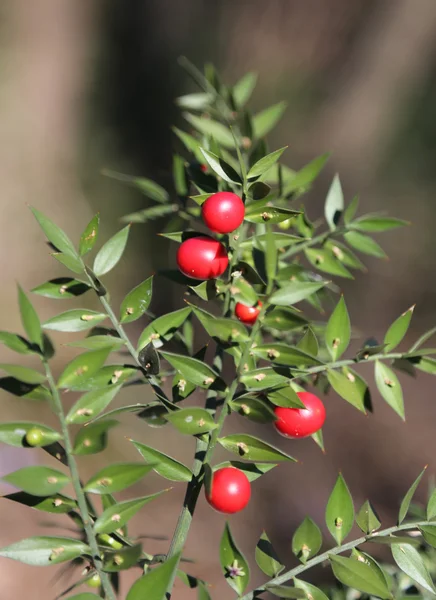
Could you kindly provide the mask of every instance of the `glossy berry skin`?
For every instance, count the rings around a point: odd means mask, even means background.
[[[252,325],[255,323],[258,317],[262,303],[258,302],[257,306],[248,306],[242,303],[238,302],[235,306],[235,314],[238,320],[245,324]]]
[[[33,447],[40,446],[42,445],[44,438],[43,432],[40,429],[36,428],[31,428],[26,434],[25,439],[28,445]]]
[[[210,196],[202,205],[202,217],[205,224],[211,231],[224,234],[232,232],[238,228],[243,222],[245,213],[245,207],[241,198],[235,194],[230,192],[219,192]]]
[[[322,428],[326,415],[324,404],[317,396],[309,392],[297,392],[297,395],[306,408],[293,408],[275,407],[274,410],[278,420],[273,423],[279,433],[286,437],[295,439],[307,437],[315,433]]]
[[[177,254],[177,262],[179,270],[185,275],[191,278],[202,280],[214,279],[223,274],[228,265],[228,257],[224,245],[218,241],[208,236],[199,236],[190,238],[180,244]]]
[[[86,581],[86,585],[89,587],[94,588],[99,588],[101,585],[101,580],[99,575],[97,574],[99,573],[95,573],[91,578]]]
[[[245,474],[237,468],[231,467],[224,467],[214,472],[212,477],[211,490],[210,496],[206,492],[206,498],[209,504],[216,510],[222,513],[231,514],[238,512],[245,508],[250,500],[251,492],[251,486],[249,481]]]

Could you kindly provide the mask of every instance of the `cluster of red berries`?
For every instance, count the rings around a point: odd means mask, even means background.
[[[325,408],[321,400],[315,395],[309,392],[297,392],[298,396],[306,408],[293,408],[275,407],[275,412],[277,419],[273,424],[279,433],[288,438],[296,439],[310,436],[321,429],[325,420]],[[224,467],[214,472],[209,492],[206,491],[206,499],[213,508],[220,512],[229,514],[238,512],[245,508],[251,497],[251,485],[245,473],[234,467]]]

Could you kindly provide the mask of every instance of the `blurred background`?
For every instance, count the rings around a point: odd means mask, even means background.
[[[434,274],[436,211],[436,3],[432,0],[192,0],[86,0],[3,0],[0,7],[0,103],[2,215],[0,222],[2,281],[0,293],[0,329],[21,332],[16,300],[16,280],[28,290],[46,280],[66,273],[50,256],[42,235],[25,204],[30,203],[49,215],[76,240],[93,213],[101,211],[103,240],[120,228],[119,217],[146,205],[140,193],[100,174],[103,168],[149,177],[164,185],[171,179],[172,124],[182,121],[174,105],[174,97],[195,89],[176,61],[184,54],[197,64],[213,61],[229,84],[251,69],[259,73],[259,82],[251,104],[255,111],[285,98],[289,109],[270,139],[271,149],[289,145],[285,161],[295,170],[326,150],[333,154],[307,200],[308,215],[319,218],[331,177],[339,171],[347,200],[359,192],[362,211],[383,210],[414,223],[411,227],[383,235],[379,240],[391,258],[390,262],[364,258],[370,272],[343,286],[353,323],[366,337],[382,337],[389,324],[412,304],[418,304],[404,348],[435,323],[436,280]],[[261,435],[300,459],[299,464],[278,467],[255,484],[252,503],[244,513],[230,519],[235,536],[253,565],[254,547],[264,527],[286,564],[293,564],[290,543],[293,531],[307,513],[322,527],[325,503],[341,469],[358,506],[369,496],[387,526],[394,522],[400,498],[426,462],[434,473],[436,403],[433,379],[423,373],[417,380],[403,378],[407,420],[405,425],[382,401],[374,389],[375,414],[367,418],[331,393],[327,399],[328,420],[323,432],[327,451],[324,456],[310,439],[297,442],[281,440],[265,426]],[[149,226],[134,225],[125,258],[107,280],[114,305],[135,285],[172,260],[169,243],[155,236],[163,224],[158,221]],[[219,571],[218,547],[225,520],[201,500],[185,554],[196,561],[188,569],[211,583],[213,598],[233,598]],[[125,417],[113,438],[122,441],[82,464],[84,479],[109,462],[140,459],[123,435],[171,452],[189,465],[193,450],[192,440],[172,436],[168,429],[151,429],[133,417]],[[34,600],[51,600],[67,586],[69,574],[58,577],[56,568],[43,570],[0,560],[1,600],[19,599],[31,592]],[[63,529],[47,529],[45,522],[68,527],[68,519],[52,517],[2,501],[0,545],[37,533],[65,534]],[[136,531],[151,536],[172,534],[185,486],[178,484],[158,502],[148,505],[135,521]],[[1,392],[1,420],[37,420],[55,425],[43,406]],[[3,446],[0,451],[0,474],[47,459],[41,450],[18,450]],[[181,290],[167,285],[151,307],[159,313],[181,306]],[[36,296],[34,302],[43,320],[72,306]],[[131,498],[166,488],[168,484],[153,474],[129,492]],[[147,391],[130,388],[122,396],[122,404],[148,400]],[[145,538],[144,549],[151,553],[166,552],[169,542]],[[58,373],[74,353],[62,345],[53,365]],[[196,596],[179,582],[173,599],[187,600]],[[329,580],[328,568],[308,573],[310,582]],[[75,305],[97,308],[97,300],[85,297]],[[142,321],[128,327],[135,339],[144,325]],[[16,358],[0,348],[0,361],[11,362]],[[242,423],[237,416],[228,429],[236,432]],[[122,598],[128,589],[129,577],[123,579]],[[260,573],[254,570],[252,583],[260,583]],[[59,345],[71,339],[57,334]],[[425,484],[418,496],[425,501]]]

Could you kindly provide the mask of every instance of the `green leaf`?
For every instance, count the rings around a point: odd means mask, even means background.
[[[284,568],[273,547],[265,531],[264,530],[257,544],[255,554],[255,559],[257,564],[264,574],[272,578],[278,575]]]
[[[222,124],[212,119],[200,117],[187,113],[183,113],[183,117],[198,131],[203,134],[214,138],[218,144],[233,151],[234,144],[233,137],[229,129]]]
[[[286,110],[287,104],[286,102],[280,102],[274,105],[273,105],[254,115],[252,123],[253,127],[253,134],[256,139],[262,138],[268,134],[275,126],[279,121]]]
[[[328,501],[326,509],[326,524],[331,534],[339,546],[352,529],[354,519],[354,510],[352,498],[342,474],[339,474],[338,478]]]
[[[193,93],[182,96],[177,98],[175,102],[181,108],[183,108],[202,111],[208,108],[214,99],[214,95],[207,93],[202,92],[200,93]]]
[[[301,237],[281,232],[271,231],[271,236],[277,249],[281,249],[293,245],[302,241]],[[254,237],[250,237],[241,242],[239,246],[241,248],[251,248],[257,243],[265,243],[267,238],[266,234],[259,234]]]
[[[328,153],[316,158],[301,169],[292,176],[289,181],[286,181],[284,188],[284,195],[288,195],[302,188],[306,188],[316,179],[323,168],[329,157]]]
[[[131,185],[141,191],[144,195],[157,202],[164,203],[169,201],[169,196],[165,189],[150,179],[128,175],[105,169],[103,172],[104,175]]]
[[[391,352],[402,340],[406,334],[409,327],[413,312],[415,306],[412,306],[398,318],[395,320],[389,328],[384,338],[383,343],[386,344],[383,352]]]
[[[87,392],[72,406],[66,418],[67,424],[83,424],[90,421],[99,415],[110,403],[121,389],[121,385],[112,385],[112,386]]]
[[[59,251],[65,254],[73,257],[77,257],[77,253],[72,243],[64,231],[54,224],[51,220],[38,210],[30,206],[32,212],[50,243]]]
[[[427,508],[427,518],[429,521],[434,519],[436,516],[436,488],[432,493],[428,501]]]
[[[324,248],[328,249],[334,257],[336,259],[341,262],[345,266],[363,271],[367,271],[366,267],[360,260],[345,244],[341,243],[336,240],[327,240],[324,245]]]
[[[306,319],[296,312],[296,310],[288,308],[274,308],[268,311],[264,317],[264,325],[268,327],[276,329],[280,331],[289,331],[301,328],[307,325]]]
[[[46,382],[46,376],[39,372],[31,368],[12,364],[0,363],[0,370],[4,371],[13,377],[25,383],[32,384],[40,384]]]
[[[385,580],[382,580],[378,571],[368,564],[352,558],[347,558],[340,556],[330,555],[329,558],[334,575],[339,581],[345,585],[371,595],[384,599],[388,599],[392,598],[392,594],[390,593]]]
[[[301,599],[306,598],[306,594],[303,590],[290,586],[280,585],[266,584],[266,590],[270,593],[281,598],[286,599]]]
[[[60,494],[56,494],[45,498],[44,497],[36,496],[22,492],[16,492],[5,496],[4,497],[5,499],[13,501],[28,507],[44,512],[55,514],[64,514],[78,509],[77,502],[71,498]]]
[[[137,566],[139,561],[143,555],[142,546],[139,542],[137,544],[129,546],[125,546],[117,550],[109,550],[104,553],[103,570],[110,573],[116,573],[122,570],[130,569]]]
[[[292,551],[297,558],[304,564],[311,558],[318,553],[322,545],[322,535],[320,529],[312,519],[306,516],[304,520],[300,525],[295,532],[292,539]]]
[[[84,487],[84,491],[99,494],[110,494],[121,491],[136,483],[146,475],[154,466],[153,464],[131,463],[116,463],[102,469],[88,481]]]
[[[360,529],[366,534],[370,534],[376,531],[380,527],[381,523],[376,514],[370,502],[366,500],[358,512],[356,516],[356,522]]]
[[[74,388],[79,389],[81,385],[97,373],[101,368],[112,349],[111,347],[87,352],[81,354],[75,358],[69,363],[61,374],[58,381],[58,386],[61,388]]]
[[[257,74],[253,72],[248,72],[234,85],[232,90],[233,98],[238,109],[243,107],[249,100],[256,85],[257,79]]]
[[[382,232],[401,227],[408,225],[410,225],[410,222],[395,218],[378,215],[366,215],[352,222],[352,227],[361,231],[368,232]]]
[[[90,550],[89,546],[79,540],[61,537],[55,537],[35,536],[12,544],[0,550],[0,556],[35,566],[46,566],[72,560],[84,554],[90,554]]]
[[[51,253],[51,256],[61,264],[74,273],[78,274],[82,274],[84,270],[83,265],[80,259],[69,255],[58,252],[54,252],[56,253]]]
[[[287,372],[282,374],[280,367],[267,367],[245,372],[240,376],[240,382],[249,390],[259,390],[268,389],[272,387],[281,385],[286,386],[289,382],[290,374]]]
[[[292,457],[271,445],[253,436],[245,434],[234,434],[221,438],[217,441],[227,450],[242,457],[247,460],[258,461],[273,461],[271,462],[296,461]]]
[[[172,127],[172,130],[182,142],[187,149],[192,153],[193,153],[197,161],[201,163],[203,161],[203,157],[200,148],[200,142],[196,138],[185,132],[175,127]]]
[[[21,319],[24,329],[30,341],[36,344],[41,348],[43,347],[43,338],[41,325],[37,314],[33,306],[20,286],[18,286],[18,296]]]
[[[167,588],[174,577],[181,556],[177,554],[171,558],[168,559],[161,565],[150,570],[133,584],[126,596],[126,600],[165,600]]]
[[[99,516],[94,525],[94,529],[95,533],[100,534],[106,533],[107,534],[111,533],[124,526],[143,506],[162,495],[166,490],[164,490],[157,493],[144,497],[122,502],[117,502],[115,505],[108,508]]]
[[[153,320],[142,332],[138,342],[138,350],[140,350],[151,342],[153,342],[156,346],[156,340],[169,341],[173,336],[177,330],[185,321],[190,314],[192,309],[189,306],[166,314]]]
[[[196,435],[210,432],[217,427],[211,414],[205,409],[197,407],[189,407],[167,413],[165,417],[177,430],[184,434],[191,435]]]
[[[38,430],[42,435],[41,443],[37,444],[39,446],[47,445],[59,440],[62,438],[61,434],[51,428],[39,423],[29,422],[8,422],[0,424],[0,442],[17,447],[28,447],[29,445],[26,440],[26,434],[32,430]]]
[[[277,418],[271,407],[263,400],[254,397],[244,396],[229,402],[229,407],[233,410],[253,421],[259,423],[269,423],[275,421]]]
[[[376,241],[370,237],[355,231],[350,231],[344,234],[344,239],[350,246],[356,250],[368,255],[380,258],[386,258],[386,254]]]
[[[130,226],[128,225],[117,233],[104,244],[95,257],[93,269],[97,277],[104,275],[114,268],[121,258],[126,246],[129,234]]]
[[[56,278],[42,284],[32,289],[31,292],[48,298],[59,299],[69,299],[83,294],[92,288],[87,284],[71,278],[64,277],[62,278]]]
[[[325,218],[331,230],[335,230],[342,214],[344,207],[344,200],[342,188],[340,181],[339,176],[335,175],[326,198],[325,207]]]
[[[261,176],[264,173],[270,169],[273,165],[277,163],[283,153],[287,148],[286,146],[265,156],[256,162],[250,169],[247,175],[249,179]]]
[[[97,240],[98,232],[99,232],[100,216],[98,212],[91,220],[86,227],[81,236],[79,244],[79,254],[83,256],[92,250]]]
[[[20,354],[29,354],[33,352],[30,343],[22,337],[17,334],[12,333],[4,331],[0,331],[0,343],[4,344],[9,349]]]
[[[177,154],[173,154],[173,177],[174,187],[177,195],[183,197],[187,196],[189,192],[185,166],[185,159],[181,156]]]
[[[278,465],[275,464],[256,462],[251,463],[234,460],[230,461],[226,461],[216,465],[213,468],[214,471],[222,468],[231,466],[240,470],[243,471],[247,478],[250,482],[254,481],[271,470]]]
[[[226,523],[220,546],[220,560],[222,571],[229,585],[241,596],[248,584],[250,575],[248,563],[245,558],[236,545],[228,524]]]
[[[124,223],[128,223],[128,226],[133,223],[145,223],[162,217],[176,212],[178,209],[178,204],[166,204],[164,205],[157,205],[123,216],[120,220]]]
[[[188,381],[202,388],[207,388],[215,381],[218,376],[214,370],[202,361],[187,356],[164,352],[160,352],[163,358],[175,369],[180,373],[180,375]]]
[[[148,309],[152,298],[152,292],[153,276],[151,276],[132,290],[124,299],[120,308],[120,321],[123,323],[128,323],[136,320],[142,316]]]
[[[354,196],[350,203],[348,205],[345,209],[344,214],[344,222],[347,227],[352,221],[355,215],[358,208],[359,202],[359,198],[358,196]]]
[[[268,398],[274,405],[283,407],[288,408],[305,408],[304,403],[300,399],[295,390],[289,385],[277,388],[276,388],[268,393]]]
[[[173,458],[150,447],[142,443],[131,440],[134,445],[146,462],[155,464],[154,465],[153,469],[161,476],[171,481],[189,482],[192,477],[192,473],[189,468],[184,465]]]
[[[270,226],[266,225],[266,229],[264,246],[265,264],[265,268],[267,277],[267,281],[272,285],[276,278],[277,268],[278,254],[273,235],[273,233]]]
[[[329,282],[315,282],[293,281],[293,282],[283,287],[272,294],[270,301],[273,304],[281,306],[286,306],[295,304],[303,300],[305,300],[324,287]]]
[[[102,420],[97,423],[92,423],[85,426],[80,429],[75,438],[73,452],[76,455],[87,455],[99,453],[107,448],[107,433],[109,429],[119,424],[118,421],[112,420]]]
[[[304,250],[304,252],[307,259],[317,270],[330,274],[350,279],[354,278],[345,267],[336,257],[333,252],[328,249],[318,248],[308,248]]]
[[[344,298],[342,295],[335,309],[331,315],[326,326],[325,335],[326,345],[334,362],[338,360],[348,347],[351,337],[351,328],[350,319]]]
[[[272,225],[280,223],[300,214],[301,212],[290,209],[277,206],[273,206],[268,204],[264,204],[260,206],[251,204],[246,207],[245,220],[251,223],[260,224],[264,224],[268,223]]]
[[[193,312],[203,326],[207,333],[211,336],[225,342],[231,342],[238,343],[247,342],[249,338],[247,331],[244,325],[234,319],[219,317],[217,317],[197,307],[193,307]]]
[[[380,361],[375,361],[375,379],[378,390],[384,399],[403,420],[405,420],[404,405],[402,390],[400,383],[396,375],[392,369]]]
[[[299,349],[299,348],[290,346],[283,343],[273,343],[271,344],[264,344],[253,347],[250,351],[253,355],[280,365],[291,366],[299,366],[318,365],[323,364],[317,358]]]
[[[399,512],[398,521],[398,525],[401,525],[405,518],[409,509],[411,501],[418,486],[427,468],[426,465],[422,471],[413,483],[407,492],[401,503]]]
[[[75,332],[87,330],[97,325],[107,318],[107,314],[85,309],[72,309],[51,318],[42,325],[46,329],[67,332]]]
[[[69,479],[67,475],[57,470],[48,467],[40,466],[28,466],[20,469],[10,474],[3,477],[2,480],[30,494],[38,496],[48,496],[60,492],[63,487],[69,483]]]
[[[239,174],[225,161],[221,158],[215,154],[201,147],[201,151],[205,159],[211,168],[220,178],[229,183],[234,183],[241,186],[241,179]]]
[[[124,339],[110,335],[102,334],[104,335],[93,335],[91,331],[88,337],[71,342],[66,343],[65,345],[73,347],[81,348],[90,350],[99,349],[107,347],[111,347],[113,351],[118,350],[126,343]]]
[[[420,554],[414,547],[408,544],[393,544],[391,547],[392,554],[395,562],[402,571],[426,590],[436,595],[436,590],[432,580]]]
[[[319,350],[319,346],[317,338],[312,328],[308,326],[302,338],[297,342],[297,347],[301,350],[315,357],[318,355]]]
[[[306,593],[306,598],[310,598],[312,600],[329,600],[327,596],[320,589],[315,586],[311,584],[298,579],[294,577],[294,583],[296,588],[302,589]]]
[[[94,600],[102,597],[93,594],[88,592],[84,592],[74,596],[68,597],[68,600]]]
[[[434,548],[436,548],[436,526],[434,525],[423,525],[425,526],[420,526],[419,528],[426,542]]]
[[[85,392],[118,385],[126,382],[139,372],[137,368],[120,365],[108,365],[98,369],[96,373],[88,377],[87,374],[90,371],[83,373],[84,377],[75,380],[73,384],[70,387],[76,391],[83,391]],[[110,352],[113,348],[107,348],[105,349],[101,349]]]

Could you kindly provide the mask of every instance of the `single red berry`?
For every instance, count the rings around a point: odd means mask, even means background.
[[[259,301],[256,306],[248,306],[242,303],[237,302],[235,306],[235,314],[238,319],[245,324],[253,325],[256,321],[259,314],[262,303]]]
[[[226,269],[228,265],[228,257],[224,245],[218,241],[208,236],[200,236],[190,238],[183,242],[179,247],[177,254],[177,263],[181,272],[190,278],[202,280],[213,279],[219,277]]]
[[[276,407],[273,409],[278,419],[273,423],[279,433],[286,437],[295,439],[307,437],[315,433],[322,428],[326,415],[324,404],[317,396],[309,392],[298,392],[297,395],[306,408],[294,408]]]
[[[219,192],[210,196],[202,205],[202,217],[205,224],[211,231],[224,234],[232,232],[238,228],[243,222],[245,213],[245,207],[241,198],[235,194],[230,192]]]
[[[206,491],[206,498],[209,504],[215,509],[220,512],[229,514],[238,512],[245,508],[250,499],[251,493],[251,488],[249,480],[241,470],[233,467],[224,467],[214,472],[212,477],[211,490],[209,496]]]
[[[208,168],[206,164],[202,164],[201,163],[200,168],[202,172],[207,172]]]

